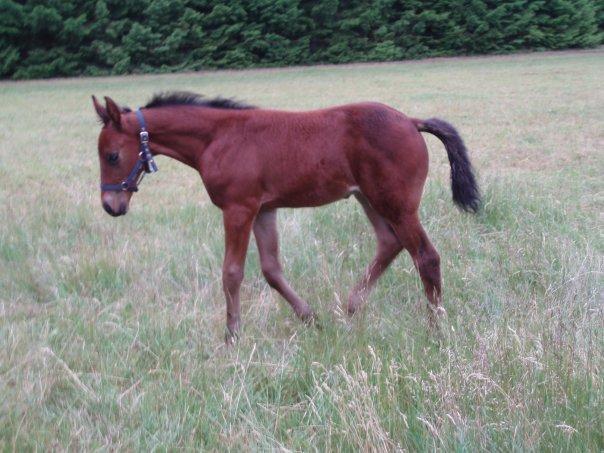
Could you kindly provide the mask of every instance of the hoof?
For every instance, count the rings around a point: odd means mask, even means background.
[[[436,316],[441,317],[447,316],[446,315],[447,313],[443,306],[439,306],[437,307],[432,309]]]
[[[239,340],[239,332],[237,331],[231,331],[228,327],[225,333],[225,345],[228,347],[234,346]]]
[[[359,294],[354,293],[349,296],[348,303],[346,308],[347,315],[351,317],[360,311],[358,310],[363,306],[364,300]]]
[[[307,308],[301,311],[295,311],[297,317],[303,321],[306,322],[312,321],[312,319],[316,317],[316,316],[313,310],[309,307],[307,307]]]
[[[445,309],[440,305],[435,307],[431,305],[428,305],[428,313],[430,318],[432,318],[437,319],[437,320],[445,317],[447,313]]]
[[[440,322],[447,314],[445,309],[440,305],[435,307],[428,304],[428,324],[431,329],[437,332],[441,332],[441,327]]]
[[[299,315],[299,317],[306,325],[310,326],[314,326],[320,328],[318,317],[314,311],[310,310],[310,311],[301,315]]]

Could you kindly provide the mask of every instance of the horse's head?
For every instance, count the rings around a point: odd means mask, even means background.
[[[138,131],[130,121],[126,122],[123,114],[130,111],[126,109],[120,109],[112,99],[105,97],[106,105],[102,106],[94,96],[92,98],[94,107],[103,125],[98,140],[98,151],[100,163],[101,189],[101,201],[106,212],[113,216],[118,216],[126,214],[132,194],[137,188],[137,183],[144,170],[138,163],[139,159],[139,140]],[[123,184],[127,181],[131,181],[134,185],[128,186]]]

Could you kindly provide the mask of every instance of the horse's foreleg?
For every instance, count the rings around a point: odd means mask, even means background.
[[[261,211],[257,216],[254,222],[253,229],[257,244],[260,258],[262,271],[269,285],[280,293],[283,298],[289,303],[298,317],[307,321],[313,319],[313,311],[305,301],[299,297],[284,278],[278,255],[278,234],[276,222],[276,210]]]
[[[223,216],[225,235],[225,254],[222,273],[223,288],[226,299],[227,317],[227,329],[226,340],[229,344],[237,337],[240,324],[240,301],[239,292],[244,273],[244,267],[251,229],[256,211],[247,207],[237,206],[224,209]]]
[[[356,197],[361,204],[374,229],[377,241],[377,249],[375,257],[365,271],[363,276],[349,295],[347,310],[349,314],[354,314],[363,303],[365,299],[379,278],[402,249],[400,242],[389,224],[381,215],[376,212],[365,197],[361,194],[357,194]]]

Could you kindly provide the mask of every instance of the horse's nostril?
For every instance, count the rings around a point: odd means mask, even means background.
[[[111,207],[107,202],[103,202],[103,207],[105,211],[109,214],[113,216],[119,215],[114,212]]]

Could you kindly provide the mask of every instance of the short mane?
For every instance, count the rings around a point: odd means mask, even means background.
[[[254,106],[231,99],[219,97],[208,99],[201,95],[195,93],[183,91],[172,91],[155,94],[149,102],[145,106],[145,108],[153,108],[169,106],[193,106],[213,108],[224,109],[235,109],[240,110],[257,108]]]

